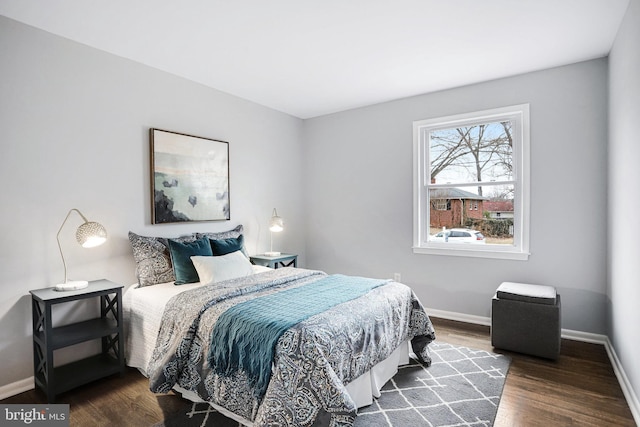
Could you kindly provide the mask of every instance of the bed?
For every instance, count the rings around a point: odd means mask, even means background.
[[[138,369],[149,378],[151,391],[161,393],[176,390],[192,401],[205,401],[227,416],[247,426],[279,425],[286,426],[309,426],[316,425],[349,426],[353,424],[358,408],[370,404],[381,388],[396,372],[399,365],[408,363],[410,351],[425,364],[430,364],[428,345],[435,337],[430,320],[413,292],[405,285],[391,281],[326,274],[320,271],[289,267],[273,270],[239,261],[244,249],[227,254],[193,258],[193,263],[216,261],[215,271],[219,273],[221,260],[233,257],[243,264],[244,273],[238,277],[221,276],[222,280],[212,281],[209,272],[198,269],[200,281],[175,286],[175,279],[143,286],[139,283],[127,289],[123,299],[127,364]],[[271,308],[275,313],[294,311],[306,300],[319,312],[312,311],[295,323],[279,325],[282,333],[272,338],[271,353],[262,354],[255,343],[263,340],[262,333],[269,328],[238,329],[244,324],[235,318],[242,312],[251,320],[268,313]],[[155,239],[130,234],[138,267],[139,282],[147,280],[149,263],[140,262],[140,239]],[[166,279],[172,273],[158,274],[172,259],[162,242],[154,248],[164,253],[162,262],[153,259],[155,281]],[[212,240],[232,241],[242,234],[242,228],[235,228],[231,234],[211,233],[206,236]],[[338,303],[321,307],[328,297],[324,294],[310,297],[307,292],[324,292],[333,285]],[[232,329],[242,344],[235,347],[214,340],[226,338]],[[234,356],[229,360],[216,359],[216,351]],[[348,297],[347,289],[361,285],[363,289]],[[150,240],[145,240],[143,245],[148,257]],[[262,370],[253,373],[255,366],[263,366]],[[262,360],[270,355],[267,366]]]

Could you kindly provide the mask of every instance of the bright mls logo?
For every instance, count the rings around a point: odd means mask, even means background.
[[[53,427],[69,427],[69,404],[32,405],[10,404],[8,405],[0,405],[1,412],[0,413],[0,425],[5,426],[12,426],[27,425]]]

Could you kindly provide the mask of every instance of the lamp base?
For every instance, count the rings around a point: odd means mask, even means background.
[[[271,251],[267,251],[269,252],[265,252],[265,256],[273,257],[282,255],[281,254],[281,252]]]
[[[83,289],[87,287],[88,287],[88,281],[68,281],[65,283],[55,285],[54,289],[57,291],[69,291]]]

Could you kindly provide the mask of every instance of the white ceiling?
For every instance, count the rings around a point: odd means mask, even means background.
[[[76,0],[0,0],[0,14],[50,32],[302,118],[306,118],[410,96],[605,56],[610,50],[629,0],[249,0],[120,0],[98,1]]]

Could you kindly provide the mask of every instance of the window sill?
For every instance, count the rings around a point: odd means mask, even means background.
[[[484,245],[482,249],[478,248],[473,249],[468,246],[458,248],[450,247],[428,247],[414,246],[412,251],[416,254],[469,257],[499,259],[512,260],[527,261],[529,257],[530,253],[521,251],[511,250],[507,251],[503,250],[497,250],[489,249]]]

